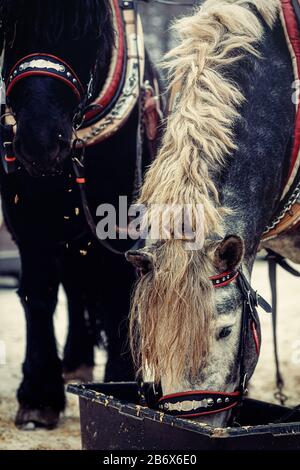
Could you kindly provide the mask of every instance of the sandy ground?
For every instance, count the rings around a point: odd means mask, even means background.
[[[77,398],[72,396],[68,396],[68,406],[58,428],[52,431],[40,431],[26,432],[17,430],[13,423],[17,405],[15,398],[15,392],[20,379],[20,368],[24,351],[24,323],[23,314],[16,295],[12,290],[0,290],[0,309],[1,313],[0,330],[0,449],[59,449],[81,449],[79,416]],[[279,331],[280,353],[282,368],[286,382],[286,392],[290,398],[288,404],[292,405],[300,402],[300,281],[280,269],[278,285],[280,289],[279,308]],[[261,318],[263,337],[262,352],[251,387],[251,396],[269,401],[274,401],[274,364],[272,352],[272,343],[271,320],[270,316],[262,311]],[[266,298],[270,298],[266,263],[257,262],[254,271],[253,284]],[[65,298],[61,295],[55,321],[59,350],[63,347],[66,329],[66,317]],[[100,351],[97,355],[97,367],[95,372],[96,380],[101,381],[105,358],[104,353]]]

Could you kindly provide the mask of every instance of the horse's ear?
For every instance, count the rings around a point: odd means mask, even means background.
[[[153,263],[153,256],[152,254],[142,249],[140,250],[132,250],[127,252],[125,256],[126,256],[127,261],[128,261],[136,268],[139,273],[139,274],[143,275],[147,274],[151,269],[152,271]]]
[[[241,263],[243,259],[244,253],[244,243],[241,237],[234,235],[230,235],[225,237],[222,241],[218,243],[216,248],[214,254],[213,262],[216,268],[221,272],[229,271],[234,269],[238,267]]]

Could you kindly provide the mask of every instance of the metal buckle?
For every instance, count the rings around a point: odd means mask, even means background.
[[[249,374],[245,373],[242,380],[241,387],[242,395],[244,395],[248,392],[247,385],[247,381],[248,375]]]
[[[253,312],[254,311],[252,301],[253,303],[253,296],[251,291],[249,289],[247,292],[247,303],[252,314]]]

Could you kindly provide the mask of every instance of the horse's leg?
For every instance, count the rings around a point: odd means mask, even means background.
[[[23,379],[19,388],[17,395],[20,406],[15,420],[18,426],[23,426],[29,423],[49,428],[55,427],[58,421],[60,411],[64,409],[65,403],[64,389],[61,364],[57,354],[53,322],[53,315],[57,301],[57,292],[59,283],[55,251],[53,246],[30,242],[24,245],[19,245],[22,264],[22,275],[19,293],[26,317],[26,335],[27,343],[25,360],[23,364]]]
[[[77,380],[84,382],[92,381],[93,377],[94,359],[94,347],[96,343],[94,326],[90,320],[86,306],[86,293],[85,289],[86,275],[86,262],[83,256],[81,256],[79,250],[70,248],[62,255],[62,271],[61,276],[63,285],[67,296],[69,325],[67,338],[64,350],[63,364],[64,376],[65,382]]]
[[[133,269],[127,262],[124,257],[119,256],[106,252],[104,256],[106,260],[104,269],[105,275],[101,280],[101,290],[102,308],[101,323],[106,336],[106,347],[108,356],[105,373],[105,381],[127,381],[134,380],[135,375],[133,363],[128,340],[128,317],[130,306],[130,297],[135,277]]]

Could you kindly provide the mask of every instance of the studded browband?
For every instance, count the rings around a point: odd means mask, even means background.
[[[81,102],[84,96],[85,92],[84,88],[79,78],[70,66],[60,58],[50,54],[40,53],[34,53],[26,56],[16,63],[8,75],[7,84],[7,90],[6,94],[8,99],[18,82],[27,77],[38,76],[46,76],[58,79],[69,87],[79,102]]]
[[[247,378],[247,373],[242,371],[240,383],[238,390],[231,392],[226,392],[206,390],[195,390],[178,393],[169,394],[161,397],[158,401],[157,406],[160,411],[176,416],[184,418],[193,418],[227,411],[235,407],[241,403],[246,390]],[[214,288],[224,287],[230,284],[235,280],[239,280],[239,286],[243,295],[244,300],[242,330],[246,328],[249,321],[257,354],[259,354],[260,344],[256,326],[257,320],[254,314],[255,310],[258,305],[268,312],[272,311],[270,305],[259,295],[252,288],[241,270],[233,270],[216,275],[209,278],[212,282]],[[244,342],[244,331],[242,331],[241,337]],[[244,346],[242,343],[242,357],[244,354]],[[240,361],[243,362],[243,356]]]

